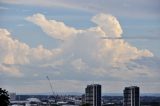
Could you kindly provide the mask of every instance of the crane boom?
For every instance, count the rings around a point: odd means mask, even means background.
[[[50,80],[48,76],[46,76],[46,77],[49,82],[50,87],[53,95],[54,97],[54,93],[52,85]]]

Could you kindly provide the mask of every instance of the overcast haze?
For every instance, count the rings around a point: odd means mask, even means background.
[[[46,76],[50,78],[55,92],[83,92],[87,84],[97,83],[102,84],[103,92],[108,93],[121,93],[125,86],[136,85],[141,87],[141,93],[159,93],[160,85],[160,25],[160,0],[80,0],[12,0],[0,0],[0,78],[0,87],[4,88],[11,92],[22,93],[43,93],[51,91]]]

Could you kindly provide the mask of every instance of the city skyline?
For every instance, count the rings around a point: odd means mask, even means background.
[[[88,0],[62,0],[58,1],[54,0],[38,0],[40,1],[32,0],[1,0],[0,3],[0,80],[0,87],[4,88],[11,92],[22,93],[43,93],[51,91],[46,76],[49,76],[55,92],[84,92],[84,88],[89,84],[96,83],[103,85],[103,93],[122,93],[122,89],[127,86],[135,85],[140,87],[142,92],[140,93],[159,93],[160,85],[160,64],[160,15],[158,10],[160,9],[160,2],[157,0],[152,1],[148,0],[134,0],[136,1],[124,0],[115,1],[113,0],[92,0],[92,2]]]

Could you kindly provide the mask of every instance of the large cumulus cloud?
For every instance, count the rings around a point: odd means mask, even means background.
[[[109,14],[105,14],[101,13],[102,14],[99,14],[93,17],[92,20],[92,21],[98,25],[105,33],[106,36],[113,37],[121,37],[122,32],[123,32],[119,23],[117,19],[115,19],[117,18]]]
[[[43,61],[48,60],[58,54],[61,50],[59,49],[50,50],[46,49],[41,45],[40,45],[36,48],[32,48],[30,47],[26,44],[17,40],[12,38],[11,34],[5,29],[0,29],[0,71],[3,72],[8,72],[8,74],[15,75],[22,75],[19,73],[21,73],[18,69],[16,65],[15,67],[12,65],[21,64],[31,64],[36,63],[40,61]],[[10,66],[11,65],[13,66]]]
[[[63,61],[63,65],[62,63],[58,68],[62,70],[64,69],[70,71],[68,70],[73,71],[73,70],[79,73],[81,73],[85,72],[89,74],[104,76],[108,74],[109,74],[114,77],[123,77],[123,73],[127,73],[131,76],[135,76],[140,73],[140,70],[139,70],[135,68],[130,72],[125,70],[128,70],[129,65],[139,65],[135,62],[133,63],[133,61],[139,59],[143,57],[153,57],[153,53],[146,49],[141,50],[131,45],[124,40],[122,39],[100,39],[103,37],[112,37],[110,38],[122,37],[122,32],[123,32],[119,22],[115,17],[109,14],[98,14],[91,19],[91,21],[98,25],[96,27],[92,27],[84,30],[74,28],[66,25],[62,22],[59,22],[55,20],[49,20],[42,14],[38,13],[28,17],[26,19],[31,22],[37,25],[47,34],[55,39],[60,39],[65,41],[60,47],[62,50],[62,54],[57,57],[58,59]],[[142,72],[148,75],[150,74],[147,70]],[[48,64],[48,66],[53,66],[53,64]],[[115,75],[116,70],[118,74]]]
[[[130,44],[123,39],[113,39],[116,38],[122,37],[123,31],[119,22],[115,17],[109,14],[97,14],[91,19],[97,26],[86,29],[77,29],[73,27],[65,25],[63,22],[59,22],[55,20],[50,20],[45,17],[45,15],[39,13],[33,15],[26,18],[26,20],[35,24],[41,28],[47,35],[54,39],[63,40],[58,48],[48,49],[44,48],[43,45],[38,45],[35,49],[26,44],[12,37],[12,34],[6,29],[0,29],[0,76],[4,77],[3,74],[8,77],[13,76],[21,76],[25,83],[29,80],[32,85],[26,85],[22,87],[23,84],[17,86],[17,89],[22,88],[21,91],[25,87],[28,93],[32,91],[36,92],[37,90],[33,90],[33,88],[42,84],[39,79],[43,79],[47,75],[53,76],[50,78],[57,81],[56,85],[60,86],[60,88],[65,88],[64,81],[69,82],[71,86],[76,83],[84,86],[88,83],[94,81],[98,81],[102,84],[110,83],[112,88],[116,89],[114,81],[117,81],[116,84],[121,84],[118,86],[126,86],[126,82],[131,81],[142,81],[147,88],[147,82],[157,81],[159,73],[159,68],[158,63],[160,62],[158,58],[156,60],[152,52],[146,49],[140,49]],[[158,82],[154,85],[157,87],[159,83]],[[45,85],[44,91],[48,90]],[[105,37],[110,39],[101,39]],[[14,80],[13,79],[14,83],[18,80]],[[11,83],[13,81],[10,81],[10,84],[15,85]],[[43,84],[46,84],[44,80]],[[5,80],[0,80],[1,82]],[[23,83],[19,81],[20,84]],[[6,84],[2,83],[4,86]],[[55,89],[59,89],[58,87]],[[34,84],[37,83],[37,85]]]
[[[30,17],[27,17],[26,19],[41,27],[42,30],[49,35],[57,39],[63,40],[66,39],[72,35],[75,35],[78,31],[71,27],[66,26],[63,22],[59,22],[55,20],[47,20],[44,15],[40,14],[36,14]]]

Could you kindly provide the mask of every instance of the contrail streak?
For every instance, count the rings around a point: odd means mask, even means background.
[[[138,40],[160,40],[160,37],[101,37],[101,39],[117,40],[126,39],[130,39],[133,40],[131,39],[135,40],[133,39]]]

